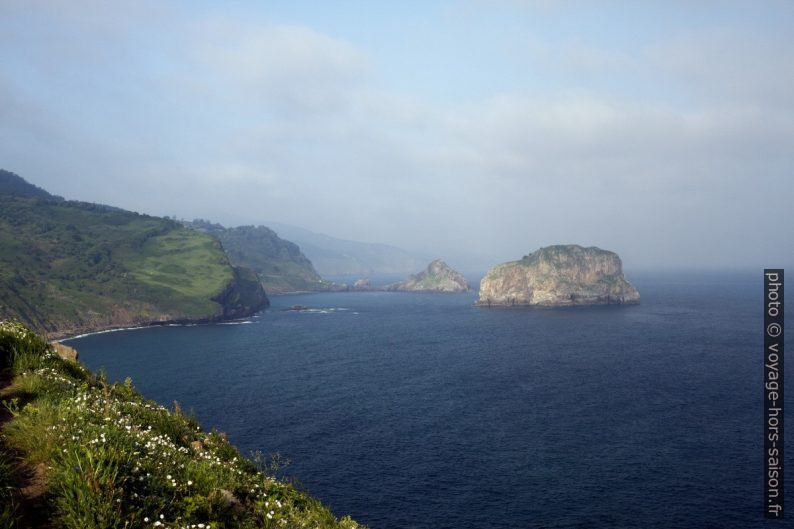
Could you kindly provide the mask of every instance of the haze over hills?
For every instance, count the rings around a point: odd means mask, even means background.
[[[268,226],[272,227],[280,236],[295,242],[314,265],[315,269],[323,276],[362,276],[412,273],[423,268],[428,259],[400,248],[384,244],[353,241],[341,239],[294,226],[277,222],[267,222]]]
[[[266,306],[268,301],[255,273],[249,269],[232,266],[218,241],[211,236],[185,227],[172,220],[135,213],[116,208],[55,197],[10,172],[2,171],[0,178],[0,318],[18,318],[38,330],[60,335],[117,327],[172,321],[203,321],[245,316]]]

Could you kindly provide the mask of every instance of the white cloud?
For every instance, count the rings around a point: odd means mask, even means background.
[[[307,27],[241,23],[238,19],[211,18],[205,19],[194,25],[189,35],[192,57],[198,65],[207,68],[199,73],[225,93],[218,96],[267,109],[272,112],[310,112],[319,114],[336,112],[350,104],[351,94],[359,87],[369,68],[369,59],[365,53],[347,42],[321,34]]]
[[[764,34],[731,28],[716,28],[706,30],[685,32],[670,37],[646,50],[645,56],[657,72],[671,81],[683,84],[690,91],[696,93],[703,102],[722,101],[753,103],[764,106],[784,106],[786,111],[792,111],[792,95],[794,87],[794,36],[775,33]]]
[[[517,257],[546,242],[576,242],[609,246],[638,263],[673,262],[666,254],[685,250],[691,263],[730,260],[737,241],[763,257],[772,246],[768,239],[751,236],[766,207],[791,205],[794,131],[792,53],[785,37],[750,32],[752,39],[727,31],[690,32],[659,40],[651,47],[612,50],[583,40],[537,41],[528,53],[537,75],[558,79],[565,89],[516,86],[462,103],[440,105],[381,86],[375,73],[381,57],[346,40],[309,27],[233,17],[191,16],[173,9],[146,19],[131,5],[127,22],[101,6],[89,14],[61,2],[55,10],[36,4],[49,25],[2,36],[3,48],[27,52],[32,63],[16,72],[0,65],[0,152],[5,167],[69,197],[108,202],[137,210],[238,223],[276,219],[351,238],[394,243],[442,254],[460,245],[502,257]],[[54,32],[75,40],[68,48],[44,37]],[[711,254],[693,255],[707,232]],[[87,63],[78,50],[105,48]],[[169,33],[153,43],[147,38],[166,27]],[[763,186],[779,189],[767,200],[762,199]],[[783,219],[792,227],[792,214],[783,212]],[[56,182],[69,177],[69,186]]]

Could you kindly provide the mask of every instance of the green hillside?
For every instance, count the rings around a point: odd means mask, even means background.
[[[0,195],[0,317],[17,317],[39,331],[60,335],[114,327],[162,321],[204,320],[245,315],[267,304],[266,296],[252,274],[232,267],[217,240],[172,221],[99,205],[32,196],[17,185],[15,190]],[[0,175],[0,191],[2,186],[5,175]]]
[[[274,231],[264,226],[244,226],[228,228],[202,220],[195,220],[189,225],[195,229],[211,234],[220,240],[232,264],[253,269],[259,276],[263,286],[268,293],[279,293],[301,291],[321,291],[333,288],[333,284],[322,279],[314,268],[311,261],[304,255],[296,244],[280,238]]]
[[[276,478],[278,459],[268,460],[259,456],[247,461],[220,432],[205,432],[194,419],[183,414],[176,402],[172,411],[143,398],[128,381],[111,385],[76,362],[62,359],[48,343],[17,323],[0,321],[0,403],[5,413],[0,414],[0,527],[86,529],[160,528],[243,529],[264,528],[365,529],[348,517],[337,519],[319,501]]]

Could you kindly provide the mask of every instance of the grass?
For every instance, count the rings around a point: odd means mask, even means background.
[[[0,300],[0,318],[19,318],[40,332],[66,331],[79,332],[112,326],[117,323],[124,325],[166,319],[199,319],[217,317],[225,308],[214,299],[232,279],[234,272],[219,243],[213,237],[183,227],[174,221],[92,204],[5,195],[0,194]]]
[[[233,272],[226,257],[217,241],[210,236],[176,225],[171,231],[150,238],[143,243],[139,249],[126,248],[118,253],[132,276],[142,284],[149,286],[152,292],[161,292],[163,296],[156,296],[157,302],[171,309],[197,315],[213,313],[218,308],[211,298],[221,292],[233,277]],[[180,300],[176,304],[168,302],[175,297]]]
[[[279,293],[308,290],[312,291],[329,289],[330,285],[322,280],[311,263],[294,243],[281,239],[275,232],[264,226],[243,226],[232,228],[225,228],[218,224],[212,224],[205,221],[197,220],[192,223],[193,227],[211,234],[220,240],[232,264],[250,268],[256,271],[267,293]]]
[[[591,247],[585,248],[578,245],[554,245],[541,248],[523,257],[518,263],[527,266],[536,266],[541,260],[558,265],[563,265],[568,267],[585,266],[588,258],[599,256],[614,256],[614,253],[595,247]]]
[[[2,391],[3,402],[13,417],[3,426],[0,450],[0,527],[15,527],[18,519],[25,525],[24,512],[18,506],[25,501],[18,488],[20,469],[44,466],[46,478],[38,515],[50,526],[71,529],[96,529],[150,527],[177,528],[360,528],[350,517],[338,519],[317,500],[261,470],[264,466],[243,458],[221,433],[204,431],[194,419],[147,400],[137,393],[129,380],[122,384],[111,384],[77,363],[59,358],[49,345],[22,324],[0,321],[0,362],[5,373],[13,376],[13,382]]]

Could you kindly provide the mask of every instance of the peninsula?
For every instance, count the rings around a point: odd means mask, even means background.
[[[20,320],[35,330],[54,338],[107,329],[163,323],[216,321],[247,316],[267,307],[269,302],[254,270],[231,264],[219,241],[211,235],[189,229],[170,219],[144,215],[110,206],[63,199],[29,183],[14,173],[0,170],[0,318]]]

